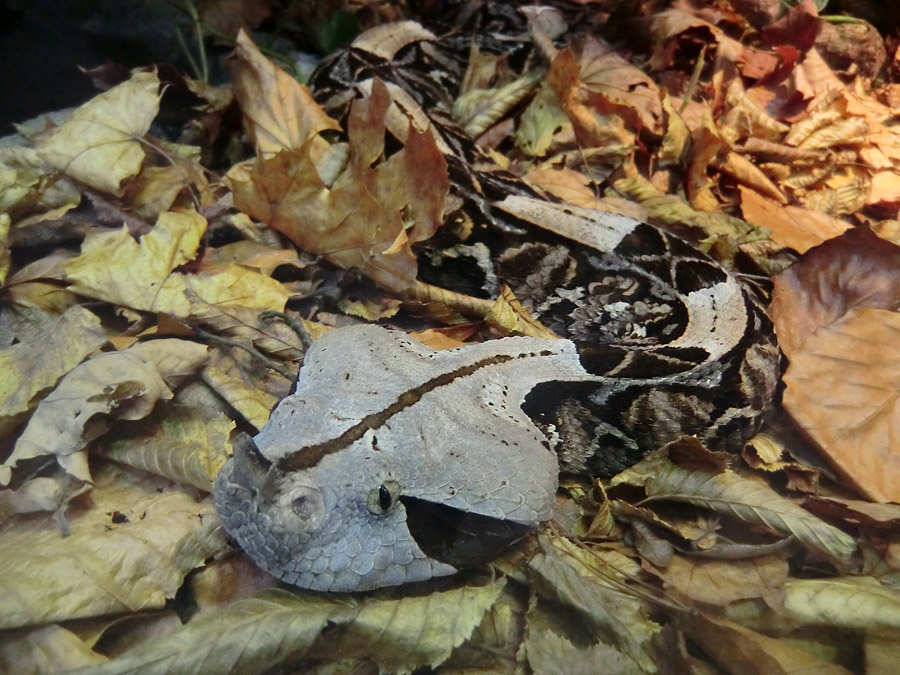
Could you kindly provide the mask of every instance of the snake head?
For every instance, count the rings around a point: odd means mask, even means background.
[[[414,582],[455,573],[459,567],[484,563],[529,532],[532,526],[464,511],[404,494],[404,471],[394,471],[384,462],[370,460],[351,468],[352,455],[344,454],[339,467],[327,458],[314,468],[283,474],[261,454],[251,437],[244,434],[235,439],[234,456],[218,475],[215,493],[216,505],[225,527],[260,567],[287,583],[312,590],[346,592]]]
[[[400,333],[371,325],[334,330],[313,343],[305,356],[294,393],[280,402],[259,435],[236,442],[234,457],[221,469],[214,489],[216,504],[224,526],[258,565],[289,584],[320,591],[355,591],[426,580],[486,562],[551,516],[558,479],[557,459],[544,435],[520,408],[526,396],[538,383],[561,380],[579,381],[594,378],[583,370],[572,342],[532,338],[512,338],[438,352]]]

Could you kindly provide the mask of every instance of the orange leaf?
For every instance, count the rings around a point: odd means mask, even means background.
[[[776,325],[781,348],[789,358],[817,328],[832,323],[853,308],[861,307],[894,310],[900,305],[900,277],[896,274],[900,266],[900,247],[879,237],[866,227],[857,227],[807,252],[799,262],[774,279],[774,290],[770,313]]]
[[[859,491],[875,502],[900,501],[900,450],[895,442],[900,432],[900,313],[863,308],[853,310],[839,321],[816,331],[793,356],[784,380],[787,387],[784,399],[785,407],[836,466],[845,474]]]
[[[752,190],[742,186],[740,188],[742,212],[745,220],[756,226],[768,228],[771,232],[771,238],[778,243],[796,250],[801,253],[849,229],[850,225],[836,218],[826,214],[795,206],[782,206]]]

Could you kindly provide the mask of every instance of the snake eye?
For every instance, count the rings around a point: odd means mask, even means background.
[[[376,515],[381,515],[387,512],[393,507],[399,496],[399,484],[395,481],[387,481],[369,492],[367,503],[367,507],[370,512]]]

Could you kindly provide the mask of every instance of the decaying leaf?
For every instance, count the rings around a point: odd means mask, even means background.
[[[650,642],[660,627],[648,617],[642,601],[620,591],[621,586],[609,579],[615,580],[623,576],[620,571],[602,559],[593,560],[590,552],[581,550],[564,540],[547,539],[543,551],[529,561],[529,570],[533,575],[533,586],[540,595],[555,600],[572,609],[595,631],[595,636],[616,650],[638,672],[655,672],[655,666],[650,656]],[[596,571],[598,566],[610,570],[600,575]]]
[[[785,590],[784,609],[788,617],[799,626],[838,626],[847,629],[865,631],[875,634],[895,635],[900,626],[900,594],[895,585],[884,583],[875,578],[862,576],[831,579],[798,579],[786,581]]]
[[[780,346],[789,358],[817,328],[831,324],[853,308],[864,307],[887,310],[894,310],[900,307],[900,277],[896,274],[900,265],[900,247],[876,235],[866,226],[854,228],[811,250],[799,261],[774,279],[775,285],[770,313],[777,327]]]
[[[96,97],[76,110],[71,119],[54,132],[41,148],[41,155],[45,160],[75,179],[106,193],[118,194],[122,181],[138,174],[145,156],[142,141],[159,109],[159,78],[155,72],[138,72],[129,80]]]
[[[516,144],[525,154],[536,157],[542,156],[550,149],[555,137],[562,134],[567,130],[571,133],[571,124],[564,110],[561,108],[555,93],[548,88],[542,87],[522,114],[520,123],[517,129],[515,138]]]
[[[754,631],[726,619],[703,613],[683,617],[680,623],[687,636],[699,644],[714,661],[729,672],[751,674],[794,675],[804,674],[849,675],[850,671],[838,665],[825,663],[804,651],[785,642]]]
[[[745,478],[730,471],[716,472],[707,468],[692,466],[681,467],[667,458],[657,455],[644,460],[616,477],[613,484],[624,483],[643,486],[649,500],[670,500],[692,503],[747,522],[757,524],[783,535],[792,535],[805,545],[828,556],[840,570],[851,567],[856,545],[854,539],[840,530],[826,523],[777,493],[766,484]]]
[[[506,579],[498,579],[483,585],[465,585],[446,591],[438,591],[425,596],[375,597],[360,605],[356,616],[336,635],[329,636],[324,652],[335,657],[374,661],[382,672],[409,673],[421,666],[437,667],[447,659],[453,650],[469,637],[504,589]]]
[[[261,429],[268,419],[271,411],[278,399],[274,396],[258,388],[249,387],[243,380],[231,376],[216,367],[212,366],[204,369],[202,373],[203,380],[232,406],[243,418],[257,429]]]
[[[48,673],[67,672],[80,667],[92,667],[107,661],[106,657],[91,650],[89,646],[73,632],[54,624],[29,629],[6,631],[0,639],[0,672],[15,673]]]
[[[33,408],[42,392],[53,386],[59,379],[105,342],[106,338],[98,319],[94,314],[80,306],[75,306],[63,313],[46,332],[32,340],[24,341],[0,351],[0,431],[7,434],[27,411]]]
[[[166,599],[174,597],[186,574],[213,553],[224,550],[225,542],[210,502],[199,502],[184,490],[172,488],[168,481],[152,479],[143,473],[139,478],[108,467],[97,473],[95,488],[83,510],[70,514],[71,535],[64,538],[51,517],[8,521],[0,530],[0,602],[4,608],[0,620],[0,627],[7,629],[43,623],[162,607]]]
[[[850,228],[848,224],[828,215],[798,206],[789,205],[785,206],[763,196],[752,189],[741,187],[742,212],[745,219],[749,222],[769,229],[773,240],[781,244],[792,248],[802,253],[826,240],[839,235]]]
[[[222,413],[213,414],[194,406],[176,401],[171,404],[164,402],[157,406],[150,417],[118,430],[104,445],[101,453],[108,458],[135,468],[195,487],[206,492],[211,492],[216,475],[230,454],[229,435],[236,425]]]
[[[848,312],[841,320],[819,329],[805,340],[800,348],[794,352],[784,379],[786,384],[785,407],[832,461],[852,482],[857,489],[874,501],[900,501],[900,453],[894,440],[897,436],[900,413],[898,406],[900,387],[900,358],[896,354],[900,332],[900,313],[861,307]]]
[[[371,598],[364,602],[305,593],[296,594],[281,590],[267,590],[255,598],[237,601],[220,612],[198,618],[173,635],[146,643],[91,671],[99,675],[140,671],[147,674],[202,670],[206,673],[262,672],[289,659],[298,664],[315,647],[315,655],[330,654],[338,658],[376,664],[385,671],[407,674],[424,665],[438,666],[470,634],[503,589],[504,581],[496,581],[482,586],[461,588],[420,597]],[[325,626],[330,626],[328,634],[321,634]]]
[[[773,555],[746,560],[693,560],[687,557],[675,555],[666,568],[652,568],[651,572],[659,577],[665,582],[667,589],[671,589],[701,605],[724,606],[736,601],[749,598],[763,598],[770,606],[779,606],[783,592],[783,586],[788,575],[788,564],[785,555]]]
[[[503,285],[496,301],[484,318],[488,325],[500,330],[505,335],[522,335],[534,337],[551,338],[559,337],[551,330],[542,324],[527,310],[515,296],[508,286]]]

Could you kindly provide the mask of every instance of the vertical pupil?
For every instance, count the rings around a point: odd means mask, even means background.
[[[389,490],[383,485],[380,485],[378,492],[379,504],[382,510],[383,511],[387,511],[390,507],[392,503],[392,498]]]

